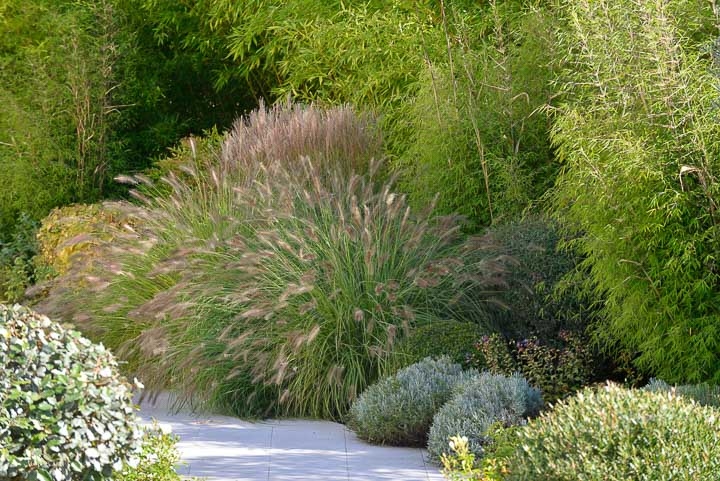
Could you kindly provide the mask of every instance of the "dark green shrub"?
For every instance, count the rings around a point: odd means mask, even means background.
[[[447,356],[454,362],[460,364],[467,364],[469,355],[474,351],[477,340],[485,334],[485,330],[477,324],[450,320],[439,320],[413,329],[409,336],[400,341],[396,349],[397,362],[402,366],[413,364],[427,357],[434,357]],[[483,367],[477,363],[473,366],[477,368]]]
[[[555,339],[561,330],[584,332],[593,316],[590,300],[585,298],[576,282],[568,277],[577,269],[579,259],[577,255],[561,247],[564,241],[559,225],[547,217],[530,215],[520,220],[494,226],[487,230],[487,234],[493,241],[497,254],[510,256],[516,261],[509,266],[507,275],[508,289],[498,295],[508,309],[499,311],[494,319],[494,326],[508,338],[520,339],[534,336],[544,341]]]
[[[596,360],[586,340],[579,336],[566,332],[562,332],[557,347],[540,342],[537,338],[524,339],[519,341],[508,341],[499,334],[484,336],[476,346],[480,354],[478,366],[484,366],[493,373],[509,375],[519,371],[534,386],[541,390],[546,401],[551,402],[569,395],[587,385],[594,379],[596,364]]]
[[[453,364],[448,357],[442,357],[436,360],[428,358],[402,369],[395,375],[382,380],[366,389],[352,405],[348,415],[348,426],[356,432],[359,437],[372,443],[411,446],[425,446],[433,417],[443,404],[449,400],[456,388],[478,374],[476,371],[464,372],[459,364]]]
[[[677,395],[643,390],[629,390],[611,384],[599,389],[585,389],[574,397],[561,402],[532,422],[521,431],[520,446],[510,461],[510,480],[563,481],[623,481],[627,480],[680,481],[715,479],[720,471],[720,418],[714,409],[690,402]]]
[[[506,340],[502,335],[496,333],[489,336],[485,335],[474,345],[475,349],[470,357],[470,365],[475,366],[484,366],[491,372],[497,374],[508,374],[519,371],[518,363],[513,352],[514,342]]]
[[[543,403],[540,391],[530,386],[526,380],[517,374],[510,376],[498,375],[485,372],[463,386],[461,392],[438,411],[433,420],[428,439],[428,453],[435,462],[439,461],[442,455],[450,453],[449,441],[452,436],[463,436],[468,438],[468,448],[479,460],[484,454],[484,446],[493,442],[487,433],[494,423],[501,423],[505,426],[512,426],[524,423],[528,417],[537,415]]]
[[[706,384],[708,383],[689,385],[672,386],[662,380],[652,379],[644,389],[655,392],[673,392],[679,395],[693,400],[704,406],[720,407],[720,386]]]
[[[64,329],[47,318],[20,306],[8,307],[0,305],[0,398],[0,478],[18,481],[26,479],[82,480],[98,480],[106,478],[137,454],[141,433],[133,407],[131,386],[118,375],[117,364],[110,352],[82,337],[78,332]]]

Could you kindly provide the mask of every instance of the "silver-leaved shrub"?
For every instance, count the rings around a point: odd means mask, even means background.
[[[507,376],[484,372],[461,387],[462,391],[440,409],[434,417],[428,438],[428,454],[433,461],[439,461],[443,454],[450,454],[449,440],[453,436],[463,436],[468,438],[468,449],[479,460],[484,454],[485,447],[493,441],[489,433],[491,427],[498,422],[505,427],[521,425],[525,423],[527,418],[538,414],[543,403],[540,391],[530,386],[526,379],[517,374]]]
[[[452,396],[458,386],[465,383],[474,376],[478,375],[477,371],[463,371],[461,366],[450,361],[449,357],[442,357],[438,359],[426,358],[401,370],[393,376],[384,379],[368,388],[351,407],[348,421],[348,425],[356,432],[359,437],[373,443],[412,446],[416,445],[425,446],[429,429],[434,415]]]
[[[672,392],[680,396],[691,399],[703,406],[708,406],[720,408],[720,386],[706,383],[694,384],[689,384],[672,386],[662,380],[653,378],[643,389],[655,392]]]
[[[0,304],[0,419],[0,479],[13,481],[28,480],[57,481],[73,480],[94,481],[109,478],[126,464],[135,464],[142,436],[132,404],[132,386],[120,375],[113,355],[101,345],[94,344],[75,331],[66,329],[46,317],[18,305],[10,307]]]
[[[348,424],[361,438],[373,443],[406,446],[424,446],[427,440],[428,433],[434,415],[452,396],[458,386],[468,382],[473,376],[477,376],[478,372],[474,370],[465,372],[460,365],[451,362],[450,358],[443,356],[438,359],[426,358],[399,371],[395,375],[384,379],[368,388],[355,402],[350,409]]]

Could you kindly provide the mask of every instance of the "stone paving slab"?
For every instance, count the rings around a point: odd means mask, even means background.
[[[314,420],[276,420],[250,422],[226,416],[185,412],[171,413],[167,397],[162,397],[153,405],[146,403],[141,404],[140,416],[146,423],[153,419],[180,437],[178,448],[185,465],[178,468],[179,474],[204,478],[208,481],[444,481],[439,468],[427,462],[427,453],[423,449],[374,446],[366,443],[341,424]]]

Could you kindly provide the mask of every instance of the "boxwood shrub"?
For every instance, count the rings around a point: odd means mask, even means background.
[[[139,450],[142,433],[133,410],[131,387],[118,373],[116,360],[102,345],[93,344],[75,331],[65,329],[47,318],[19,305],[8,307],[0,304],[0,421],[0,479],[15,481],[28,479],[55,481],[76,480],[91,481],[105,479],[128,462],[132,464]]]
[[[540,216],[530,216],[521,220],[493,226],[486,232],[498,254],[509,256],[516,261],[510,268],[507,275],[508,289],[500,293],[499,298],[508,309],[494,312],[493,326],[509,338],[520,339],[535,336],[544,341],[555,338],[561,330],[582,332],[593,318],[594,311],[579,289],[575,278],[567,277],[576,267],[580,259],[570,251],[559,249],[563,242],[562,232],[553,220]]]
[[[511,480],[560,481],[615,481],[638,480],[667,481],[716,480],[720,471],[720,417],[714,408],[702,406],[673,393],[628,389],[610,384],[598,389],[587,388],[573,397],[561,402],[527,426],[522,432],[520,446],[510,462]]]

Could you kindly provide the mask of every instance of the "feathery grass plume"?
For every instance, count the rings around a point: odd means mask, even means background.
[[[281,394],[277,408],[284,414],[341,418],[358,394],[385,373],[393,361],[396,343],[414,327],[448,317],[483,323],[492,307],[492,292],[501,286],[504,264],[483,254],[486,244],[476,239],[464,240],[454,219],[434,217],[431,210],[420,214],[411,214],[404,197],[393,193],[393,185],[375,182],[378,165],[373,163],[368,174],[346,176],[342,168],[320,167],[307,157],[294,169],[278,164],[271,174],[246,189],[237,189],[237,203],[252,201],[263,217],[252,220],[256,230],[242,237],[243,250],[224,247],[202,259],[194,284],[204,290],[188,295],[198,300],[196,316],[207,320],[212,314],[214,325],[223,327],[227,345],[224,356],[246,361],[257,384],[274,385]],[[197,367],[209,362],[199,351],[191,363]]]
[[[172,362],[151,353],[165,352],[166,345],[181,346],[188,353],[201,352],[223,365],[222,369],[249,383],[249,378],[238,375],[237,360],[221,355],[226,347],[216,341],[222,331],[193,318],[190,306],[197,305],[197,299],[184,299],[190,283],[194,293],[203,293],[208,289],[192,281],[199,257],[223,249],[246,250],[242,238],[262,226],[264,213],[254,207],[255,200],[247,197],[238,203],[240,194],[277,169],[276,163],[287,163],[292,170],[303,154],[322,160],[323,164],[343,164],[343,171],[363,170],[380,151],[381,145],[372,117],[355,114],[348,106],[325,110],[312,107],[286,105],[255,111],[248,118],[239,120],[223,144],[215,134],[203,139],[193,138],[180,147],[151,174],[159,181],[154,188],[146,176],[123,177],[118,180],[139,185],[138,204],[117,203],[112,206],[113,215],[123,220],[104,238],[93,243],[93,251],[73,256],[70,269],[54,282],[40,309],[63,319],[74,322],[86,332],[123,355],[128,370],[138,372],[152,388],[163,389],[178,384],[171,377],[177,366],[189,366],[182,359]],[[208,378],[197,377],[201,392],[205,395],[216,377],[209,373]],[[186,329],[179,324],[166,324],[167,319],[186,322],[197,329]]]
[[[410,210],[404,197],[394,192],[392,179],[383,184],[377,180],[381,163],[371,159],[380,151],[372,121],[343,107],[324,111],[311,107],[285,106],[256,112],[235,124],[215,158],[199,158],[181,176],[169,173],[164,181],[172,188],[170,194],[148,198],[138,212],[142,227],[107,247],[112,254],[98,276],[109,284],[98,292],[83,291],[74,297],[86,326],[120,354],[150,390],[178,389],[181,400],[201,402],[244,416],[261,416],[274,413],[340,418],[355,397],[382,374],[393,355],[394,345],[415,326],[445,317],[482,323],[492,306],[492,292],[502,286],[503,263],[484,255],[485,240],[461,238],[456,219],[433,216],[432,209],[416,214]]]

